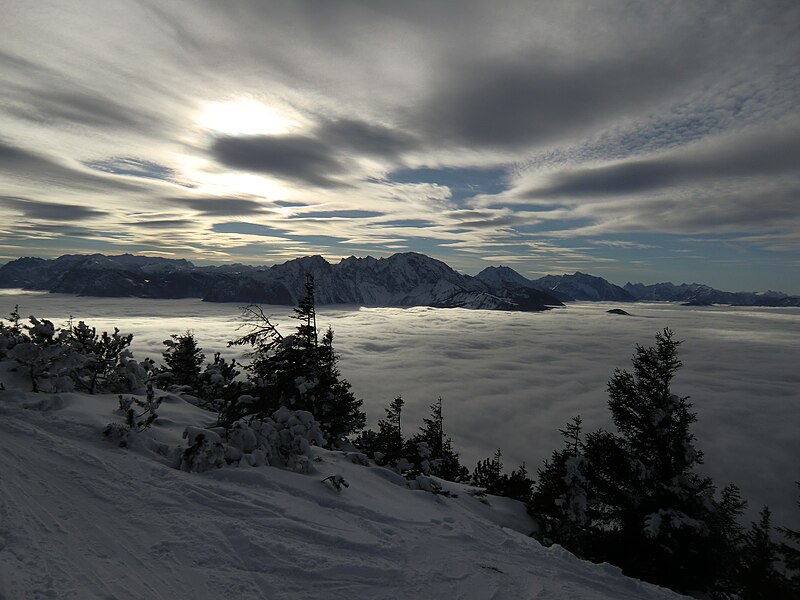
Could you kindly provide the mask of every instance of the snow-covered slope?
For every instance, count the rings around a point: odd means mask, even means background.
[[[115,395],[41,394],[0,390],[0,598],[11,600],[42,598],[106,599],[305,598],[348,599],[361,598],[590,599],[677,598],[676,594],[622,576],[616,568],[583,562],[558,547],[544,548],[526,534],[535,526],[517,501],[488,496],[488,504],[468,493],[469,487],[446,483],[459,497],[447,498],[407,487],[404,479],[386,469],[355,464],[343,453],[315,449],[312,474],[304,475],[267,467],[228,467],[200,474],[179,471],[169,465],[171,451],[162,451],[177,446],[184,426],[208,421],[210,415],[172,395],[162,403],[156,423],[133,448],[117,448],[101,438],[104,424],[119,419]],[[339,493],[320,481],[333,473],[342,475],[350,484]],[[11,374],[2,373],[8,387]]]

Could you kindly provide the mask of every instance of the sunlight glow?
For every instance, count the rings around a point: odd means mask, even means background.
[[[229,135],[276,135],[288,133],[298,126],[297,121],[285,112],[250,98],[240,98],[231,100],[210,102],[205,104],[197,116],[197,121],[200,126],[213,132]]]

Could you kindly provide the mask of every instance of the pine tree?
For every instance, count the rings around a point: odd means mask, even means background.
[[[419,428],[419,432],[408,441],[407,457],[415,464],[417,472],[433,475],[449,481],[469,481],[469,470],[459,463],[459,454],[453,450],[451,439],[445,435],[443,421],[442,399],[440,396],[435,403],[430,406],[430,416],[423,419],[423,425]],[[424,448],[425,457],[420,455],[420,448]]]
[[[800,530],[791,529],[786,527],[782,527],[778,529],[790,543],[782,543],[780,549],[783,559],[788,570],[792,572],[791,584],[796,594],[800,597]],[[800,499],[796,504],[800,509]],[[800,482],[795,483],[800,487]]]
[[[195,393],[200,389],[201,367],[205,359],[202,348],[198,347],[194,334],[187,330],[184,334],[172,334],[170,339],[162,343],[167,347],[162,355],[165,365],[164,372],[169,374],[171,382],[180,386],[186,386]]]
[[[610,410],[619,435],[597,432],[588,436],[585,449],[594,497],[590,511],[597,524],[603,526],[604,534],[594,539],[593,559],[607,560],[622,567],[627,574],[682,591],[707,591],[714,586],[714,570],[708,567],[714,556],[712,529],[716,521],[713,499],[715,489],[710,479],[698,476],[693,469],[702,462],[702,453],[696,449],[690,427],[697,419],[687,398],[672,394],[671,383],[682,362],[677,357],[678,343],[671,330],[656,334],[656,346],[646,348],[638,345],[633,359],[634,373],[616,369],[608,385]]]
[[[329,444],[334,447],[338,446],[345,437],[363,428],[367,417],[361,409],[363,401],[355,397],[347,380],[343,379],[337,365],[338,357],[333,347],[334,331],[329,327],[317,349],[318,363],[316,370],[317,383],[312,412],[320,422]]]
[[[588,500],[587,461],[583,455],[582,422],[580,416],[576,416],[565,427],[559,431],[564,439],[564,448],[553,453],[550,461],[545,461],[544,467],[538,470],[538,481],[530,503],[531,512],[541,521],[543,527],[539,537],[546,543],[557,543],[580,555],[584,554],[589,519],[588,514]]]
[[[778,545],[771,540],[772,529],[770,510],[765,506],[759,514],[759,520],[752,523],[750,530],[745,534],[739,570],[739,594],[742,600],[779,600],[791,598],[789,588],[784,578],[775,568],[775,563],[778,557]]]
[[[473,472],[472,477],[471,484],[483,488],[489,493],[495,495],[503,495],[505,491],[507,482],[507,477],[503,473],[502,451],[498,448],[492,457],[483,460],[478,462]]]
[[[300,322],[294,335],[283,337],[260,307],[250,306],[243,310],[243,325],[251,331],[228,345],[251,345],[251,362],[247,369],[253,392],[258,400],[247,408],[247,413],[266,419],[282,405],[292,410],[305,410],[313,415],[324,432],[329,446],[338,446],[343,438],[361,429],[366,418],[361,409],[362,401],[355,398],[350,389],[350,384],[342,378],[337,365],[338,358],[333,347],[333,332],[330,327],[320,343],[317,331],[313,276],[306,274],[305,294],[294,311],[294,317]],[[236,410],[228,410],[232,414],[236,414]]]
[[[394,464],[404,457],[405,443],[402,432],[402,410],[404,402],[401,396],[397,396],[385,410],[387,418],[379,420],[377,435],[374,442],[373,450],[376,454],[376,461],[380,464]]]

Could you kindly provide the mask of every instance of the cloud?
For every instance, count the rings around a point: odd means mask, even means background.
[[[342,184],[331,177],[343,174],[345,168],[316,138],[300,135],[286,135],[282,136],[225,136],[216,138],[211,145],[211,154],[219,162],[228,167],[261,173],[320,188],[338,187]]]
[[[288,216],[293,220],[310,219],[322,220],[329,219],[365,219],[382,216],[381,212],[361,210],[319,210],[299,213]]]
[[[85,161],[84,164],[89,167],[96,170],[116,175],[121,175],[168,181],[173,181],[175,176],[175,170],[158,163],[134,157],[114,157],[106,160]]]
[[[73,90],[58,90],[37,88],[30,89],[20,88],[16,95],[22,102],[11,108],[11,112],[21,117],[35,121],[71,123],[103,128],[126,128],[139,131],[151,127],[152,117],[124,105],[95,91]]]
[[[381,125],[354,119],[323,119],[306,134],[242,136],[219,136],[212,142],[210,151],[215,160],[228,167],[270,175],[282,179],[321,188],[337,188],[345,185],[341,178],[352,169],[353,161],[366,158],[394,158],[415,147],[415,142],[409,134],[393,130]]]
[[[627,309],[634,315],[623,323],[604,312],[614,304],[586,303],[544,313],[512,313],[419,307],[408,309],[370,309],[318,307],[318,325],[333,327],[342,375],[352,383],[355,395],[364,399],[369,425],[374,427],[390,400],[400,393],[406,402],[403,415],[406,434],[411,436],[438,396],[443,398],[445,430],[469,468],[501,447],[509,470],[524,461],[532,472],[563,443],[558,431],[573,415],[582,415],[586,432],[599,427],[611,428],[606,383],[616,367],[630,369],[630,359],[636,344],[652,345],[655,332],[669,325],[683,341],[679,354],[684,363],[672,386],[676,393],[690,396],[699,417],[693,428],[706,459],[702,469],[721,486],[735,481],[750,504],[750,518],[765,503],[775,511],[776,522],[797,527],[795,472],[800,443],[794,427],[800,395],[795,374],[800,352],[793,332],[798,318],[788,310],[735,308],[697,309],[667,305],[636,304]],[[25,295],[5,300],[9,310],[18,301],[24,311],[62,322],[72,315],[104,330],[117,326],[134,334],[133,348],[137,358],[160,356],[166,335],[192,329],[208,357],[215,351],[242,358],[225,344],[236,336],[239,310],[235,305],[206,303],[193,300],[157,305],[157,314],[147,316],[147,301]],[[281,332],[295,327],[289,307],[270,307]]]
[[[101,217],[108,214],[104,211],[76,205],[36,201],[20,198],[5,196],[0,196],[0,203],[23,214],[26,218],[38,220],[55,221],[76,221]]]
[[[368,156],[393,158],[415,148],[417,143],[410,134],[380,125],[354,119],[340,119],[336,120],[325,120],[316,127],[313,136],[332,151],[338,153],[345,151],[351,152],[358,156]]]
[[[210,197],[202,198],[168,198],[166,201],[180,206],[184,206],[207,216],[226,216],[259,214],[264,212],[269,209],[263,204],[254,200],[238,198]]]
[[[133,226],[139,227],[157,229],[179,229],[186,228],[193,224],[193,221],[185,219],[154,219],[152,220],[139,220],[132,223]]]
[[[591,197],[638,194],[664,189],[735,178],[796,175],[800,157],[800,127],[796,121],[778,128],[770,127],[740,132],[675,150],[652,158],[634,159],[603,166],[559,171],[544,177],[543,183],[525,192],[522,196],[532,199],[551,199],[555,198],[576,199]]]
[[[62,187],[95,190],[135,191],[141,188],[133,183],[111,177],[97,175],[64,165],[40,154],[22,148],[0,139],[0,170],[6,178],[13,180],[21,179],[43,183],[56,184]]]
[[[582,65],[563,62],[556,57],[543,57],[534,50],[522,57],[481,62],[456,70],[456,79],[439,88],[424,106],[423,120],[433,131],[449,140],[466,144],[504,148],[520,148],[543,145],[577,132],[595,128],[608,119],[622,115],[648,104],[654,107],[664,100],[665,95],[674,93],[700,72],[699,61],[683,65],[668,59],[659,64],[651,58],[637,53],[604,61],[585,61]]]

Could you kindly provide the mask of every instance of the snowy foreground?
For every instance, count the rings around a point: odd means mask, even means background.
[[[356,464],[343,453],[313,449],[312,473],[305,475],[268,467],[228,467],[200,474],[180,471],[168,465],[169,457],[154,452],[152,438],[172,448],[186,442],[180,438],[186,425],[208,425],[210,414],[172,395],[162,402],[155,425],[138,437],[132,448],[117,448],[100,435],[107,423],[120,420],[116,395],[30,394],[3,363],[2,379],[9,390],[0,392],[0,596],[1,600],[44,598],[145,598],[149,599],[256,598],[365,598],[586,599],[679,598],[672,592],[622,576],[617,568],[581,561],[559,547],[545,548],[527,535],[535,526],[519,502],[490,496],[484,502],[469,493],[474,487],[443,483],[459,497],[448,498],[408,487],[406,481],[387,469]],[[339,473],[350,485],[339,492],[320,480]]]

